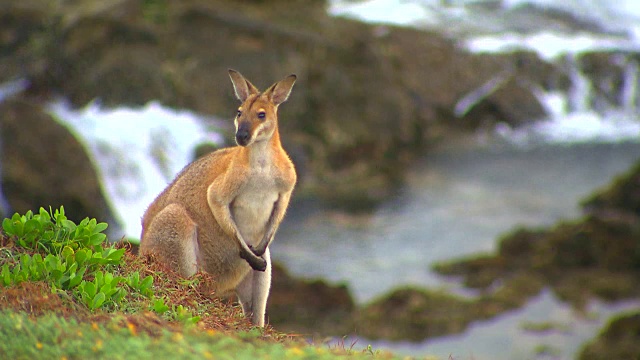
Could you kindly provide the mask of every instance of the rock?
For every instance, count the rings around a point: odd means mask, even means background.
[[[354,301],[345,285],[332,286],[321,280],[301,280],[290,276],[282,266],[274,265],[273,270],[272,290],[269,297],[267,313],[268,322],[279,330],[308,335],[329,334],[340,336],[353,331],[353,322],[352,317],[355,307]]]
[[[434,270],[445,275],[461,276],[465,284],[473,288],[487,289],[495,284],[510,278],[515,274],[526,274],[544,279],[559,297],[579,307],[585,305],[589,298],[597,297],[607,301],[626,299],[640,296],[640,291],[634,284],[640,275],[640,254],[637,250],[640,246],[640,223],[630,223],[616,219],[605,219],[594,216],[588,216],[581,220],[561,223],[547,231],[521,229],[501,239],[498,253],[494,255],[484,255],[436,265]]]
[[[292,72],[298,73],[299,84],[281,113],[284,147],[303,153],[297,165],[303,172],[299,193],[319,197],[334,205],[353,210],[368,209],[393,195],[403,181],[405,170],[425,147],[447,136],[448,132],[488,127],[500,122],[516,125],[544,116],[545,112],[533,92],[533,88],[554,86],[549,66],[534,55],[495,56],[470,54],[436,33],[389,26],[372,25],[328,16],[325,1],[268,2],[238,2],[223,0],[194,0],[160,3],[132,0],[105,3],[91,0],[68,2],[49,8],[44,1],[31,0],[1,8],[0,18],[17,18],[2,24],[7,33],[16,34],[5,42],[15,56],[0,60],[0,81],[21,77],[30,80],[29,94],[43,96],[60,93],[79,107],[97,97],[106,106],[137,105],[156,99],[167,105],[230,118],[236,105],[226,72],[229,66],[240,70],[260,88],[265,88],[280,77]],[[492,91],[479,91],[486,84],[507,71],[509,75]]]
[[[587,15],[577,14],[563,9],[561,5],[559,6],[549,3],[545,4],[529,3],[517,3],[519,4],[510,8],[502,14],[502,20],[512,24],[517,24],[515,31],[523,33],[539,33],[543,31],[550,31],[559,33],[598,34],[603,34],[621,36],[625,36],[628,34],[610,29],[604,25],[600,24],[598,20],[594,19]]]
[[[610,185],[590,196],[582,202],[582,206],[585,212],[597,214],[604,216],[610,215],[620,217],[627,217],[640,216],[640,161],[626,173],[614,179]]]
[[[120,226],[105,198],[97,175],[91,160],[87,155],[84,148],[67,129],[56,121],[39,105],[23,99],[6,101],[0,105],[0,133],[1,139],[0,160],[2,164],[1,185],[8,204],[13,212],[24,213],[29,210],[37,211],[40,207],[56,209],[63,204],[67,216],[77,223],[86,217],[95,218],[100,221],[109,223],[110,234],[120,234]]]
[[[636,92],[628,90],[637,88],[637,75],[640,59],[640,55],[636,52],[617,50],[610,51],[591,51],[580,54],[571,66],[576,66],[589,82],[592,88],[588,102],[591,107],[600,112],[605,112],[617,107],[626,108],[631,111],[637,111],[640,98]]]
[[[63,92],[73,104],[81,106],[97,98],[105,107],[128,106],[141,106],[152,100],[168,103],[173,96],[172,85],[163,73],[162,53],[158,45],[159,40],[152,30],[143,26],[117,18],[106,17],[102,14],[80,19],[62,30],[60,62],[67,67],[55,79],[36,79],[36,86],[51,86]],[[44,80],[52,82],[52,84],[38,84]]]
[[[371,339],[386,339],[394,341],[402,340],[419,341],[432,337],[463,332],[472,319],[471,313],[473,310],[468,302],[456,296],[440,292],[433,292],[412,288],[404,288],[395,291],[372,303],[359,311],[356,319],[358,335]]]
[[[522,307],[531,297],[536,295],[543,289],[544,285],[540,278],[526,274],[517,274],[505,280],[503,284],[475,298],[466,299],[446,292],[412,288],[402,288],[383,296],[358,310],[355,320],[358,335],[373,339],[421,341],[425,339],[441,336],[462,333],[472,322],[492,318],[502,313]]]
[[[48,33],[46,24],[50,15],[49,8],[46,4],[25,0],[18,7],[16,3],[10,4],[3,3],[0,7],[0,33],[4,34],[0,38],[0,84],[20,78],[30,78],[39,76],[50,69],[50,53],[52,34]]]
[[[640,357],[640,312],[626,314],[620,315],[611,320],[607,326],[598,337],[587,344],[581,351],[578,358],[581,360],[630,359],[636,359]]]
[[[605,188],[596,192],[583,202],[586,215],[577,220],[563,221],[548,229],[518,229],[500,239],[497,254],[481,255],[439,264],[434,267],[435,271],[444,275],[460,277],[466,286],[480,290],[481,294],[478,298],[468,301],[458,315],[463,314],[467,320],[455,322],[465,324],[475,319],[487,319],[509,310],[519,308],[546,286],[560,299],[583,311],[590,299],[597,298],[606,301],[616,301],[639,298],[640,260],[640,185],[639,177],[640,168],[639,162],[627,173],[614,180]],[[596,345],[592,345],[583,352],[583,358],[592,358],[585,354],[607,354],[599,348],[606,339]],[[402,334],[411,327],[410,323],[396,323],[390,333],[397,331]],[[417,321],[428,322],[428,317],[416,314]],[[395,306],[384,299],[380,304]],[[627,349],[624,340],[620,348]],[[449,311],[446,304],[441,311]],[[403,301],[415,297],[414,293]],[[430,305],[437,308],[437,302]],[[605,356],[601,358],[618,358]]]
[[[218,146],[215,144],[208,142],[204,143],[202,143],[197,145],[193,151],[193,160],[199,159],[201,157],[217,150],[218,150]]]
[[[460,276],[467,286],[485,290],[516,275],[524,274],[541,279],[552,288],[558,297],[580,308],[594,297],[609,301],[613,301],[640,297],[640,290],[636,284],[640,275],[640,200],[639,162],[626,174],[616,179],[605,189],[597,191],[582,203],[587,215],[579,219],[560,222],[549,229],[519,229],[503,237],[499,242],[498,253],[491,255],[483,255],[439,264],[433,269],[444,275]]]

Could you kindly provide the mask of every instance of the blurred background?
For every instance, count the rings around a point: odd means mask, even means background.
[[[71,220],[93,217],[108,222],[111,240],[140,238],[140,219],[146,207],[188,162],[219,147],[233,145],[233,119],[237,106],[226,69],[237,69],[261,89],[294,72],[299,79],[288,102],[280,108],[280,133],[300,175],[293,202],[272,246],[277,268],[267,316],[275,328],[321,339],[349,335],[346,341],[411,355],[461,359],[587,359],[636,358],[640,350],[640,2],[598,0],[274,0],[270,1],[170,0],[0,0],[0,215],[64,205]]]

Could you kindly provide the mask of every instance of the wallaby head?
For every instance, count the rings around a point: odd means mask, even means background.
[[[248,146],[256,142],[269,140],[277,129],[277,111],[278,105],[286,101],[296,80],[296,75],[290,75],[278,82],[274,84],[262,93],[250,82],[242,76],[239,72],[230,69],[229,73],[235,92],[236,96],[242,103],[238,109],[235,121],[236,132],[235,136],[237,144],[241,146]]]

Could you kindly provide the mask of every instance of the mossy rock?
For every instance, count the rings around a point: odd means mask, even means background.
[[[355,310],[355,303],[346,285],[332,285],[323,280],[318,279],[312,280],[305,280],[292,277],[283,267],[276,264],[273,268],[273,281],[267,311],[268,322],[280,330],[313,335],[330,335],[341,336],[354,331],[353,320],[353,314]]]
[[[461,333],[474,318],[474,311],[470,302],[459,297],[444,292],[430,291],[414,288],[402,288],[384,296],[361,309],[356,318],[356,323],[358,327],[358,334],[367,338],[378,339],[421,341],[427,338],[450,334]]]
[[[618,215],[626,213],[640,217],[640,161],[629,170],[612,181],[608,186],[585,199],[582,203],[583,208],[588,212],[595,213],[613,213],[613,215]]]
[[[599,334],[597,338],[589,342],[581,351],[578,358],[581,360],[636,359],[640,358],[640,312],[634,312],[617,316],[611,320],[604,330]]]

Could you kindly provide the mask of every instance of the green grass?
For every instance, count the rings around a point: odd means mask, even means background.
[[[2,312],[0,316],[0,334],[3,340],[0,344],[0,353],[11,359],[162,359],[167,358],[188,359],[332,359],[339,355],[326,348],[266,341],[261,339],[263,333],[257,329],[232,335],[210,330],[203,330],[195,327],[174,331],[164,330],[153,336],[138,328],[134,317],[116,316],[105,322],[80,322],[50,314],[33,319],[22,313]]]
[[[331,348],[325,344],[309,345],[301,337],[280,333],[270,327],[254,328],[242,314],[240,307],[215,296],[210,288],[212,280],[205,272],[186,279],[150,259],[136,256],[129,243],[109,244],[103,232],[108,226],[93,219],[85,219],[77,225],[65,217],[64,208],[53,211],[42,209],[37,213],[16,214],[2,222],[3,231],[0,235],[0,336],[0,354],[11,359],[291,359],[328,359],[347,356],[352,357],[399,358],[391,354],[372,350],[370,346],[360,351],[340,345]]]

